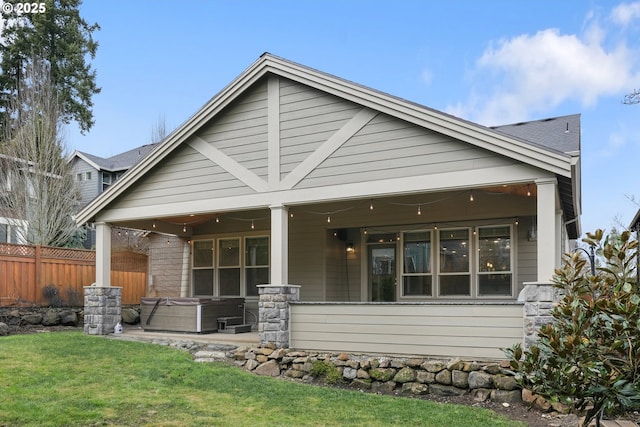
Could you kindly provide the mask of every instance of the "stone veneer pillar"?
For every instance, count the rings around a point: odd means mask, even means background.
[[[122,287],[108,287],[88,286],[84,288],[84,333],[91,335],[106,335],[114,332],[114,328],[117,323],[121,321],[122,291]]]
[[[555,320],[551,315],[551,311],[560,297],[560,294],[553,284],[547,283],[525,283],[525,286],[519,295],[518,300],[524,302],[524,337],[523,348],[528,349],[537,342],[539,329],[543,325],[551,323]]]
[[[258,340],[261,345],[273,344],[278,348],[285,348],[289,347],[289,302],[299,300],[300,290],[300,286],[296,285],[258,285],[259,299]]]

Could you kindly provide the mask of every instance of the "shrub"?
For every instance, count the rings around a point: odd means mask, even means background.
[[[343,380],[342,374],[338,368],[330,362],[322,360],[314,361],[310,373],[311,375],[318,378],[324,378],[326,384],[340,384]]]
[[[64,302],[57,287],[54,285],[47,285],[42,288],[42,293],[44,297],[47,301],[50,307],[58,308],[63,306]]]
[[[631,238],[631,233],[626,231],[619,235],[611,235],[603,240],[603,230],[597,230],[594,234],[588,233],[584,242],[597,248],[597,253],[605,260],[593,276],[588,270],[585,259],[577,252],[563,256],[563,267],[555,271],[554,284],[565,296],[552,311],[555,322],[541,327],[537,344],[524,352],[518,344],[505,351],[513,369],[517,370],[520,385],[555,402],[561,402],[585,414],[584,426],[594,419],[599,427],[601,416],[640,407],[640,297],[636,275],[635,261],[639,243]]]

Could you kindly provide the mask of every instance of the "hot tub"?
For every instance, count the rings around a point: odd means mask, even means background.
[[[227,317],[239,317],[244,318],[244,298],[178,298],[166,297],[158,298],[146,297],[141,299],[141,325],[145,331],[165,331],[199,333],[209,333],[218,331],[218,318]]]

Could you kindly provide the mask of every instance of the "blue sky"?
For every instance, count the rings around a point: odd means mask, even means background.
[[[640,87],[640,1],[632,2],[571,0],[399,1],[353,0],[331,1],[204,1],[155,1],[85,0],[80,13],[89,22],[97,22],[102,28],[94,35],[100,45],[94,63],[102,93],[94,97],[95,126],[87,135],[81,135],[75,126],[68,127],[68,147],[106,157],[149,142],[153,125],[163,116],[169,131],[176,128],[259,57],[265,51],[320,70],[484,125],[498,125],[578,113],[582,114],[582,148],[583,232],[629,223],[639,207],[629,199],[640,198],[639,176],[640,146],[640,105],[628,106],[621,103],[625,94]]]

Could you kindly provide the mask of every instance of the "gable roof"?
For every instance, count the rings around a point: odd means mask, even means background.
[[[175,130],[154,150],[142,161],[132,169],[107,192],[95,199],[76,216],[78,223],[88,222],[99,212],[106,207],[147,172],[171,153],[201,127],[266,75],[273,74],[282,77],[403,120],[432,130],[489,151],[541,169],[571,180],[577,160],[577,156],[545,145],[545,139],[540,136],[536,144],[524,139],[522,135],[508,127],[501,131],[473,123],[450,115],[310,68],[266,53],[217,94],[190,118]]]
[[[142,160],[155,148],[160,144],[158,143],[144,145],[127,151],[107,158],[103,158],[98,156],[76,150],[72,154],[69,161],[72,161],[76,156],[82,159],[98,170],[103,170],[111,172],[127,170]]]

